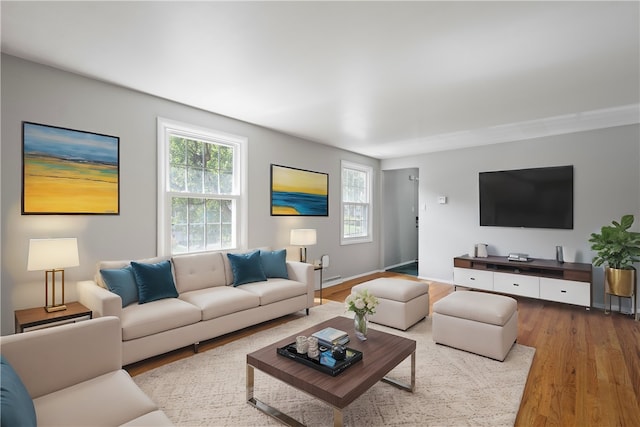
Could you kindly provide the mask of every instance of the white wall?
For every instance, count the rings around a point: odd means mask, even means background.
[[[418,180],[410,181],[409,176],[418,176],[419,170],[415,168],[384,171],[382,175],[382,205],[381,209],[383,229],[383,265],[384,269],[417,260],[418,255],[418,232],[415,219],[418,214]]]
[[[411,167],[420,168],[420,228],[419,275],[424,278],[451,282],[453,274],[453,257],[466,254],[470,245],[477,242],[489,243],[489,254],[506,255],[510,252],[528,253],[531,257],[554,259],[556,244],[578,248],[578,262],[591,262],[593,255],[588,242],[590,234],[625,214],[635,214],[634,230],[640,230],[640,126],[633,125],[460,150],[440,152],[407,158],[381,161],[383,170]],[[574,164],[574,230],[524,229],[479,226],[478,197],[478,173],[485,171],[550,166]],[[594,305],[602,307],[603,301],[603,275],[601,267],[594,270],[595,283],[593,293]],[[438,195],[448,196],[448,203],[444,205],[437,204]],[[629,307],[628,301],[622,306]]]
[[[374,203],[378,204],[379,168],[378,160],[318,144],[134,91],[47,67],[3,54],[1,60],[2,126],[1,165],[2,277],[1,288],[2,334],[13,333],[13,310],[44,305],[44,272],[26,272],[26,265],[29,239],[47,237],[78,237],[81,267],[66,269],[67,301],[75,300],[75,282],[93,277],[96,262],[100,260],[133,259],[156,255],[156,120],[158,116],[249,137],[249,247],[265,246],[280,247],[288,246],[290,228],[317,228],[318,244],[308,248],[308,258],[315,259],[326,253],[330,255],[331,263],[324,277],[348,277],[380,269],[380,244],[378,219],[374,224],[374,242],[344,246],[339,245],[340,193],[340,161],[344,159],[372,166],[374,170]],[[120,136],[120,216],[85,215],[21,215],[21,121],[28,121],[111,135]],[[270,217],[270,163],[329,173],[329,217]]]

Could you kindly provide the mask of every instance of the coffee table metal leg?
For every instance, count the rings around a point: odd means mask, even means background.
[[[342,410],[338,409],[339,408],[334,408],[334,427],[343,427],[343,417]]]
[[[411,384],[409,385],[407,384],[386,376],[382,378],[381,382],[382,381],[392,385],[406,391],[413,392],[415,389],[415,374],[416,358],[416,354],[414,350],[411,355]]]
[[[291,417],[266,403],[261,401],[254,396],[254,367],[248,364],[246,366],[246,390],[247,402],[259,410],[286,425],[294,427],[304,427],[304,424],[303,424]],[[339,426],[343,426],[341,422]],[[340,422],[341,420],[341,413],[340,415]]]
[[[248,364],[246,366],[246,395],[247,401],[251,401],[253,399],[254,389],[254,367]]]

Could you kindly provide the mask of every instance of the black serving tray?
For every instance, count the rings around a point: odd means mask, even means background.
[[[333,368],[332,367],[320,364],[319,359],[311,358],[306,354],[300,354],[296,352],[296,343],[292,343],[283,347],[277,348],[277,353],[283,356],[313,368],[324,373],[334,376],[339,374],[353,364],[361,360],[363,356],[362,352],[350,348],[346,348],[346,358],[343,360],[338,360]]]

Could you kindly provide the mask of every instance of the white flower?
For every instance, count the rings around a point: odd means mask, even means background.
[[[378,301],[376,297],[369,293],[368,289],[364,289],[353,294],[348,295],[345,301],[347,311],[352,311],[361,314],[371,314],[375,313],[375,309],[378,304]]]

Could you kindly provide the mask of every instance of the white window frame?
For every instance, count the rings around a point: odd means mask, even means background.
[[[341,162],[341,191],[340,236],[340,241],[341,245],[345,245],[372,242],[373,240],[372,234],[373,224],[373,168],[370,166],[343,160]],[[349,202],[345,202],[345,183],[343,180],[343,173],[345,169],[357,170],[366,174],[367,178],[368,193],[367,196],[368,202],[362,204],[368,205],[367,232],[365,236],[349,237],[345,237],[345,220],[344,213],[346,204],[354,204]]]
[[[234,177],[232,194],[225,194],[224,199],[234,199],[235,205],[233,223],[232,247],[223,250],[243,249],[247,247],[248,214],[247,209],[248,189],[248,138],[160,117],[157,118],[158,187],[157,224],[157,256],[171,256],[171,227],[172,211],[171,206],[172,192],[170,192],[169,175],[169,145],[170,135],[177,134],[184,137],[228,145],[234,147]],[[179,193],[182,197],[189,196],[189,193]]]

